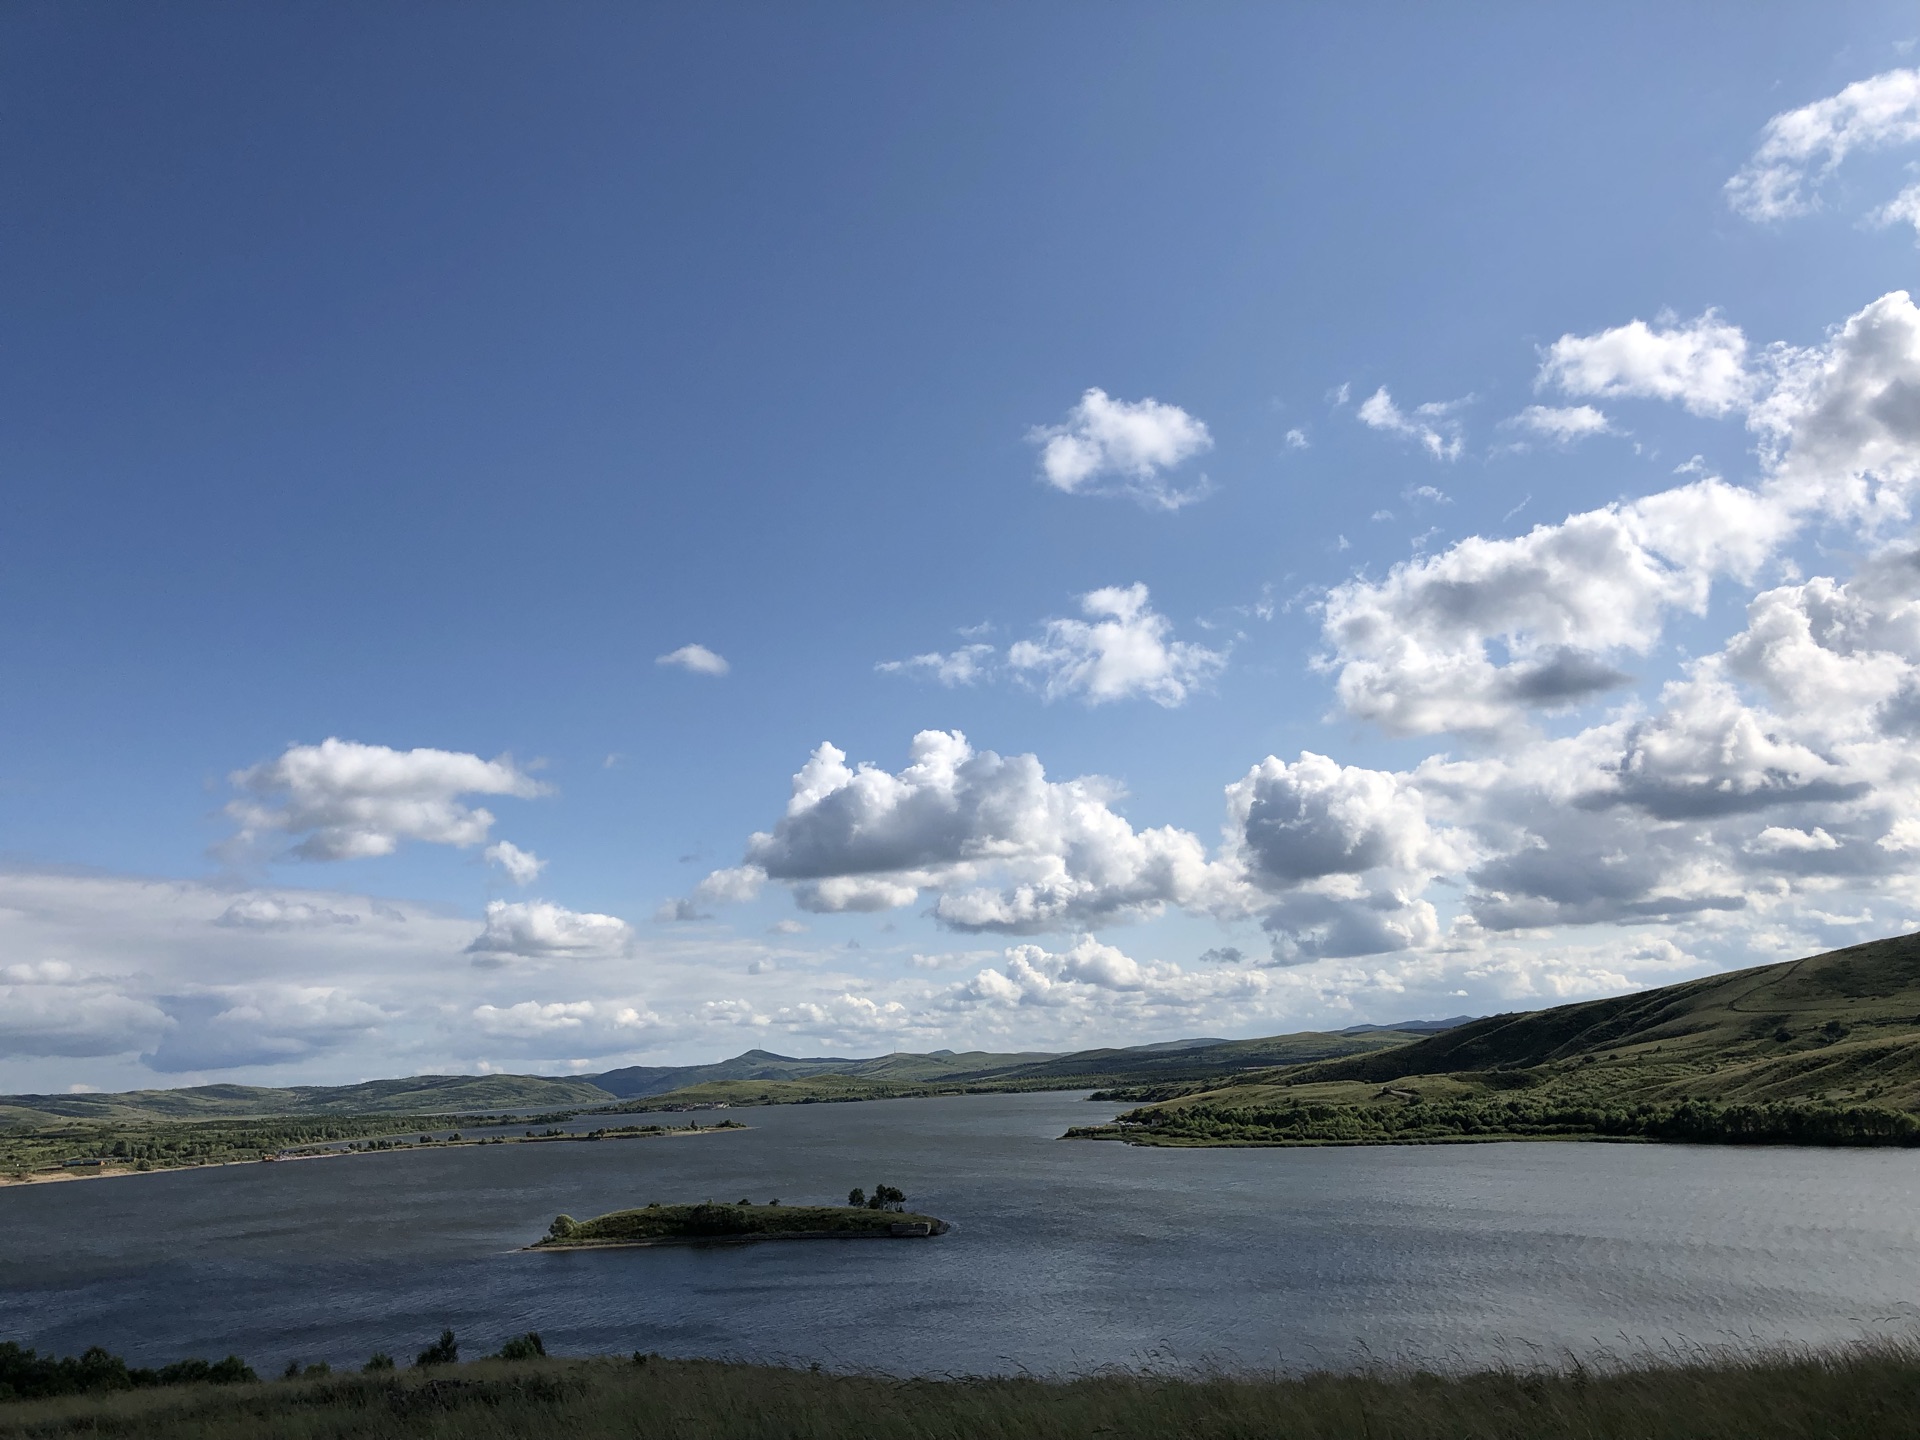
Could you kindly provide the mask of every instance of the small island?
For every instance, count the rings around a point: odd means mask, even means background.
[[[950,1225],[938,1218],[904,1210],[904,1195],[890,1187],[876,1187],[875,1204],[855,1190],[846,1206],[783,1206],[776,1200],[760,1206],[744,1200],[735,1203],[661,1204],[614,1212],[581,1222],[563,1214],[553,1221],[547,1236],[526,1249],[547,1251],[677,1245],[745,1244],[771,1240],[928,1238],[946,1233]]]

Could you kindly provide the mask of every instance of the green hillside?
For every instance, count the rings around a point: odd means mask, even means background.
[[[531,1076],[420,1076],[339,1086],[258,1087],[227,1084],[103,1094],[33,1094],[0,1096],[0,1125],[41,1126],[67,1121],[130,1123],[288,1117],[468,1114],[504,1110],[649,1109],[708,1104],[758,1104],[860,1099],[979,1090],[1067,1089],[1133,1083],[1214,1081],[1247,1068],[1334,1058],[1403,1043],[1409,1033],[1385,1030],[1336,1034],[1307,1033],[1245,1041],[1189,1040],[1060,1055],[1043,1052],[899,1052],[872,1058],[788,1057],[757,1049],[709,1065],[636,1067],[565,1079]]]
[[[598,1087],[624,1099],[657,1095],[713,1082],[798,1080],[826,1074],[904,1081],[933,1080],[956,1074],[1008,1069],[1055,1058],[1046,1052],[1004,1054],[942,1050],[924,1054],[900,1052],[867,1059],[828,1057],[794,1058],[756,1049],[717,1063],[693,1066],[632,1066],[590,1077]]]
[[[912,1064],[937,1057],[895,1055],[848,1070],[817,1073],[803,1077],[712,1080],[630,1100],[616,1108],[627,1113],[715,1105],[738,1106],[839,1102],[949,1094],[1121,1087],[1144,1098],[1161,1090],[1201,1089],[1250,1070],[1353,1055],[1403,1045],[1416,1036],[1410,1032],[1385,1030],[1360,1033],[1307,1032],[1245,1041],[1203,1041],[1086,1051],[1029,1062],[953,1070]],[[961,1055],[951,1059],[963,1062],[977,1057]],[[988,1056],[994,1062],[1018,1057]]]
[[[1090,1085],[1150,1084],[1199,1079],[1253,1068],[1299,1064],[1399,1047],[1412,1038],[1412,1031],[1369,1029],[1344,1032],[1305,1032],[1239,1041],[1210,1041],[1176,1047],[1158,1046],[1090,1050],[1052,1058],[1000,1073],[1001,1078],[1029,1081],[1076,1081]]]
[[[1920,935],[1869,943],[1792,962],[1727,973],[1623,997],[1483,1019],[1395,1048],[1241,1076],[1211,1088],[1173,1087],[1132,1097],[1161,1101],[1080,1135],[1165,1144],[1346,1143],[1545,1136],[1920,1144]]]
[[[420,1076],[339,1086],[262,1087],[219,1085],[102,1094],[14,1095],[0,1097],[0,1124],[43,1124],[57,1120],[122,1121],[147,1120],[201,1120],[271,1116],[463,1114],[504,1109],[552,1110],[606,1105],[615,1097],[586,1080],[504,1075],[483,1076]]]

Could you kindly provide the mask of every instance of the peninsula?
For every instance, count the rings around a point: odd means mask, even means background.
[[[1793,961],[1714,975],[1629,995],[1462,1023],[1427,1038],[1368,1053],[1214,1079],[1116,1087],[1093,1098],[1149,1102],[1104,1125],[1073,1127],[1067,1137],[1177,1146],[1437,1143],[1526,1139],[1604,1139],[1701,1143],[1920,1146],[1920,936],[1908,934]]]
[[[744,1244],[770,1240],[922,1238],[944,1234],[950,1228],[946,1222],[931,1216],[894,1209],[852,1204],[845,1206],[781,1206],[776,1200],[760,1206],[744,1200],[736,1203],[654,1204],[578,1222],[565,1215],[556,1218],[546,1236],[526,1249],[548,1251],[678,1245]]]

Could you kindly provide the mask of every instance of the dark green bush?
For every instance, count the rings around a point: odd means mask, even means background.
[[[1591,1135],[1694,1143],[1859,1146],[1920,1146],[1920,1117],[1880,1105],[1837,1106],[1821,1102],[1793,1101],[1727,1105],[1703,1100],[1625,1105],[1584,1104],[1503,1096],[1496,1098],[1416,1102],[1398,1106],[1361,1106],[1300,1102],[1248,1107],[1210,1106],[1176,1110],[1134,1110],[1119,1118],[1121,1123],[1167,1139],[1220,1143],[1386,1143],[1444,1139]]]
[[[182,1360],[158,1369],[128,1367],[123,1359],[96,1345],[77,1357],[40,1356],[14,1342],[0,1343],[0,1397],[27,1399],[70,1394],[204,1383],[227,1384],[258,1380],[254,1371],[235,1355],[213,1363],[196,1358]]]
[[[543,1342],[538,1332],[530,1331],[522,1335],[511,1338],[504,1343],[496,1358],[503,1360],[519,1361],[545,1357],[546,1353]]]

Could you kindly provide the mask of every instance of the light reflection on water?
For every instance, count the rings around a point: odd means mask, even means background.
[[[1104,1120],[1115,1109],[1047,1093],[738,1110],[751,1130],[672,1139],[424,1151],[0,1189],[0,1337],[67,1354],[99,1342],[139,1363],[239,1351],[266,1375],[294,1357],[353,1365],[378,1348],[405,1359],[450,1325],[470,1358],[529,1328],[562,1353],[647,1351],[788,1360],[916,1373],[1065,1372],[1137,1364],[1296,1368],[1408,1355],[1451,1364],[1690,1343],[1823,1341],[1920,1328],[1920,1153],[1570,1144],[1274,1150],[1156,1150],[1056,1139],[1069,1124]],[[940,1240],[520,1254],[560,1211],[582,1217],[656,1200],[836,1201],[883,1180],[956,1228]]]

